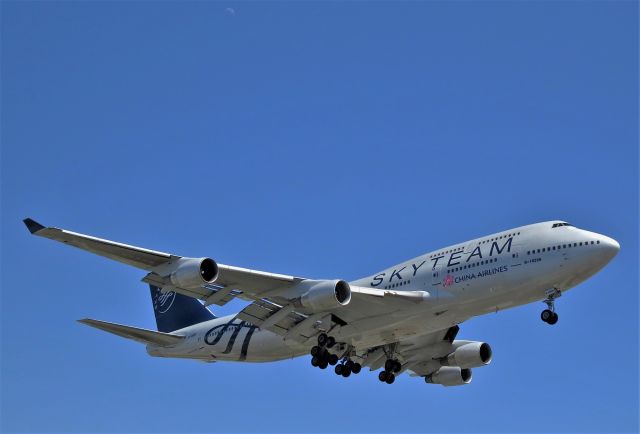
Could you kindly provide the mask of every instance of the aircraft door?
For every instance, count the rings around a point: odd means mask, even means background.
[[[518,242],[514,242],[511,247],[510,263],[512,267],[514,267],[522,265],[523,258],[522,260],[521,256],[521,247],[519,243]]]
[[[442,282],[445,277],[444,269],[439,260],[439,263],[434,267],[430,270],[431,276],[431,286],[429,291],[437,300],[439,297],[439,290],[442,285]]]

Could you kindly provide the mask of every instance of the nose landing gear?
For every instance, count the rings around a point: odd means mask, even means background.
[[[551,325],[557,324],[558,320],[558,315],[555,311],[555,299],[561,296],[561,291],[555,288],[546,292],[547,298],[543,301],[549,308],[542,311],[541,316],[541,320]]]

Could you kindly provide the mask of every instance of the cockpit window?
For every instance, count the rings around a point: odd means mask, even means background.
[[[565,223],[557,223],[553,224],[552,228],[554,228],[564,226],[574,226],[568,223],[564,222]]]

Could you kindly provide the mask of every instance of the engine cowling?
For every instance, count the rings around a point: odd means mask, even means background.
[[[445,386],[457,386],[471,383],[472,377],[472,371],[469,369],[464,369],[457,367],[452,367],[444,366],[434,373],[425,377],[425,383],[439,384]]]
[[[195,288],[207,283],[211,283],[216,280],[218,273],[218,267],[215,261],[209,258],[182,258],[178,264],[177,268],[170,274],[171,283],[176,286],[184,288]]]
[[[333,281],[322,281],[309,288],[298,300],[298,304],[302,307],[306,308],[314,312],[322,312],[345,306],[351,301],[351,289],[348,283],[342,280],[335,280]]]
[[[441,363],[445,366],[450,366],[464,368],[473,368],[488,365],[492,359],[492,350],[489,344],[481,342],[472,342],[461,345],[450,354],[441,360]]]

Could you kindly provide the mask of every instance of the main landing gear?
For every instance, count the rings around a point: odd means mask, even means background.
[[[558,315],[555,311],[555,304],[554,306],[555,299],[561,296],[561,291],[555,288],[546,292],[547,298],[543,301],[549,308],[542,311],[541,316],[541,320],[551,325],[557,324],[558,320]]]
[[[361,369],[362,368],[360,364],[351,360],[346,360],[345,362],[337,365],[334,370],[336,374],[345,377],[350,377],[351,373],[356,374],[360,373]]]
[[[335,338],[324,333],[321,333],[318,337],[318,345],[312,347],[310,353],[312,357],[311,362],[312,366],[322,369],[326,369],[330,365],[336,365],[334,371],[338,375],[345,377],[349,377],[352,373],[356,374],[360,373],[362,366],[358,363],[351,360],[345,357],[343,362],[338,364],[340,358],[335,354],[330,353],[328,349],[332,348],[336,343]]]
[[[336,342],[334,338],[326,335],[325,333],[321,333],[318,337],[318,345],[313,347],[310,352],[312,357],[311,362],[312,366],[322,369],[326,369],[330,365],[336,365],[339,359],[337,355],[328,352],[327,348],[332,348]]]
[[[385,363],[384,370],[379,373],[378,377],[381,382],[385,382],[388,384],[392,384],[395,380],[395,373],[399,373],[402,368],[402,364],[397,360],[393,359],[388,359]]]
[[[317,342],[318,340],[318,345],[322,347],[326,346],[328,348],[332,348],[335,344],[336,343],[335,338],[329,336],[325,333],[320,333],[322,334],[318,335]]]

